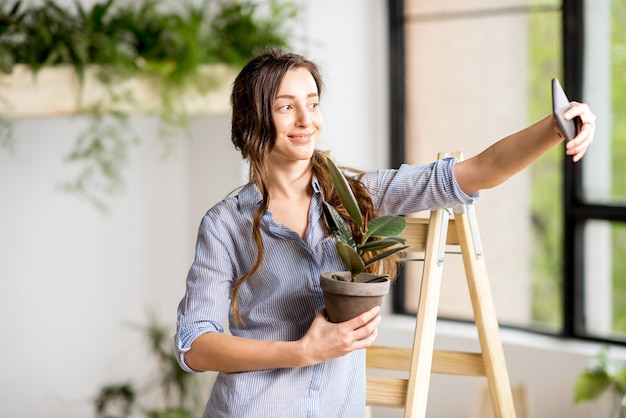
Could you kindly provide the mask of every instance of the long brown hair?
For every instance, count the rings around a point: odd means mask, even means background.
[[[237,322],[241,321],[238,310],[237,299],[238,292],[243,283],[255,274],[261,266],[264,256],[264,247],[260,230],[261,220],[268,208],[269,202],[267,179],[267,158],[275,143],[276,135],[272,114],[273,105],[280,84],[287,71],[294,68],[305,68],[310,72],[316,82],[318,97],[322,96],[323,82],[318,66],[300,55],[286,52],[278,48],[270,47],[261,54],[247,63],[235,79],[230,100],[232,108],[231,139],[235,147],[250,164],[250,180],[254,182],[263,198],[253,218],[253,234],[257,250],[257,259],[251,270],[238,280],[233,288],[232,299],[232,307]],[[347,217],[333,186],[326,164],[327,154],[316,149],[311,161],[312,171],[317,178],[325,200],[337,208],[341,214]],[[357,178],[348,178],[363,212],[367,214],[368,220],[377,215],[369,193]],[[384,262],[386,271],[390,268],[395,272],[395,263],[385,258]],[[347,220],[355,235],[359,235],[358,227],[349,219]],[[380,271],[380,262],[370,266],[369,271]]]

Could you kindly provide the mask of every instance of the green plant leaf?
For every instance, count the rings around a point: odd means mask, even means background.
[[[624,367],[614,376],[615,384],[615,389],[619,394],[623,396],[626,395],[626,367]]]
[[[409,247],[409,245],[404,245],[406,246],[396,247],[391,249],[384,252],[378,254],[374,257],[368,260],[365,264],[366,267],[375,262],[379,260],[383,259],[401,251]]]
[[[377,237],[384,238],[396,236],[402,233],[406,227],[406,221],[404,217],[390,216],[382,216],[369,220],[367,224],[366,238],[373,237]]]
[[[386,275],[382,275],[376,276],[365,281],[364,283],[369,283],[382,282],[390,276]]]
[[[122,384],[117,384],[107,385],[102,387],[94,402],[96,413],[98,417],[111,417],[109,409],[121,409],[125,416],[129,416],[131,413],[136,401],[136,390],[131,383],[124,383]]]
[[[151,418],[191,418],[191,413],[183,408],[176,408],[172,409],[154,409],[145,411],[146,417]]]
[[[15,63],[14,58],[11,53],[10,49],[0,45],[0,71],[6,74],[11,74]]]
[[[612,357],[608,346],[604,346],[601,350],[591,363],[587,369],[587,371],[595,372],[599,374],[603,374],[611,378],[617,376],[624,367],[624,363]]]
[[[331,205],[324,201],[323,204],[323,208],[324,214],[333,235],[337,239],[356,250],[356,246],[350,229],[343,218]]]
[[[348,271],[350,271],[354,281],[355,276],[361,273],[365,270],[365,264],[357,252],[352,246],[348,245],[341,241],[336,241],[336,247],[337,251],[345,266]]]
[[[406,241],[402,238],[393,237],[389,238],[375,241],[370,241],[365,244],[357,246],[358,251],[362,254],[366,252],[375,251],[381,250],[398,244],[402,244]]]
[[[332,159],[328,157],[327,163],[332,181],[339,197],[346,210],[351,218],[357,225],[363,231],[364,224],[362,215],[356,199],[349,185],[347,180]]]
[[[611,382],[605,374],[601,374],[590,372],[585,372],[578,376],[575,384],[574,393],[574,402],[578,403],[596,400],[601,396],[606,389],[610,386]]]

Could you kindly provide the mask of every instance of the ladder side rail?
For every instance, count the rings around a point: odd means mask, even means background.
[[[464,206],[455,210],[455,223],[461,247],[461,251],[477,330],[489,389],[496,418],[515,418],[515,409],[503,350],[499,332],[499,326],[487,271],[485,259],[480,246],[480,239],[475,219],[470,219],[475,215],[473,206]]]

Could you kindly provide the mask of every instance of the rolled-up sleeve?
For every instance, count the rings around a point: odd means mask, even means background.
[[[445,158],[426,165],[402,165],[398,170],[382,170],[365,174],[362,180],[364,184],[370,192],[381,215],[387,215],[391,214],[400,215],[426,210],[433,210],[446,207],[452,207],[462,204],[471,204],[479,197],[479,193],[468,195],[460,188],[454,175],[454,166],[458,160],[452,158]]]
[[[233,277],[233,266],[228,243],[223,241],[220,237],[229,236],[219,230],[207,214],[203,219],[199,228],[196,249],[195,258],[187,275],[186,292],[178,307],[175,341],[176,357],[182,369],[191,372],[198,372],[189,367],[184,360],[184,355],[190,349],[193,342],[199,336],[208,332],[225,332],[222,323],[228,312],[231,288]]]

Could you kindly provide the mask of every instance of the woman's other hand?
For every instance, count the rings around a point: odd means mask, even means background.
[[[350,320],[340,323],[331,323],[326,318],[324,309],[320,311],[317,315],[306,334],[299,342],[302,348],[302,353],[308,366],[331,360],[349,353],[355,350],[367,348],[373,343],[377,336],[378,328],[381,320],[379,307],[375,307]]]

